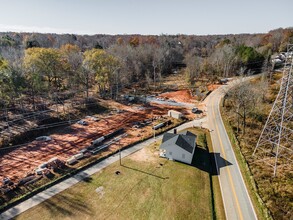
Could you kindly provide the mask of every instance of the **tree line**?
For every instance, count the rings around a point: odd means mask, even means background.
[[[212,83],[221,77],[229,77],[237,74],[251,72],[258,72],[268,65],[270,56],[275,52],[284,50],[287,43],[293,43],[293,29],[278,29],[265,34],[258,34],[199,36],[189,36],[183,35],[169,36],[165,35],[157,36],[123,35],[112,36],[102,35],[87,36],[71,35],[12,33],[0,33],[0,94],[1,104],[8,104],[24,96],[29,96],[34,101],[36,96],[44,94],[51,96],[60,93],[83,93],[86,98],[90,98],[90,93],[94,91],[102,97],[116,98],[120,90],[124,87],[130,87],[134,82],[147,90],[151,87],[155,88],[160,87],[163,76],[169,74],[180,64],[186,64],[186,79],[191,87],[196,87],[196,81],[201,78],[205,78]]]
[[[182,55],[177,48],[170,45],[145,44],[137,45],[126,45],[116,44],[106,49],[98,49],[94,48],[83,51],[76,45],[70,44],[66,44],[58,48],[31,47],[24,50],[23,56],[18,59],[6,59],[2,56],[0,59],[0,97],[2,102],[10,102],[25,95],[29,95],[34,103],[35,97],[44,94],[53,95],[64,92],[84,92],[86,99],[90,96],[90,91],[96,90],[101,97],[105,97],[116,98],[119,90],[123,87],[129,85],[134,82],[144,82],[153,83],[158,86],[163,74],[171,70],[173,61],[182,59]]]

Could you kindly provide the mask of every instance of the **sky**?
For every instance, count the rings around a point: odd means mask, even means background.
[[[160,0],[0,0],[0,32],[10,31],[15,32],[67,33],[78,34],[141,34],[145,35],[152,34],[156,35],[167,34],[193,34],[197,35],[220,34],[259,33],[264,33],[277,28],[293,27],[292,11],[293,7],[293,0],[283,0],[281,1],[265,0]]]

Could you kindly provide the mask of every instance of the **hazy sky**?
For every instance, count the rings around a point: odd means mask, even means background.
[[[56,33],[97,34],[193,34],[201,35],[212,34],[260,33],[281,27],[293,27],[292,11],[293,7],[293,0],[283,0],[281,1],[265,0],[160,0],[0,0],[0,31],[18,31]]]

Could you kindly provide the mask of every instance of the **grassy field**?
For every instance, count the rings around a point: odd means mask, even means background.
[[[133,154],[122,160],[122,167],[117,162],[96,174],[22,214],[15,219],[129,219],[225,219],[222,201],[219,187],[216,176],[211,176],[209,172],[205,171],[196,167],[202,163],[209,169],[209,153],[205,153],[201,155],[197,155],[198,159],[192,166],[159,158],[158,153],[159,143],[156,143]],[[202,148],[209,152],[205,147],[206,143],[210,143],[209,137],[204,138],[204,131],[196,131],[200,133],[198,139]],[[117,171],[121,171],[119,175],[114,174]]]

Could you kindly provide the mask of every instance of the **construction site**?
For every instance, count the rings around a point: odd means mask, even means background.
[[[176,126],[184,121],[198,117],[202,117],[204,113],[195,114],[191,112],[193,106],[197,103],[188,90],[182,90],[148,97],[149,100],[140,97],[124,96],[120,102],[100,99],[96,101],[106,109],[98,114],[87,115],[81,118],[74,117],[74,110],[80,106],[91,107],[90,104],[86,104],[75,101],[61,101],[50,104],[39,103],[36,111],[25,112],[19,110],[18,105],[13,109],[3,109],[1,113],[1,139],[2,145],[0,157],[0,178],[2,182],[0,186],[0,205],[3,206],[12,200],[62,176],[63,175],[111,154],[119,150]],[[180,113],[180,117],[167,116],[170,110]],[[61,113],[65,119],[59,121]]]

